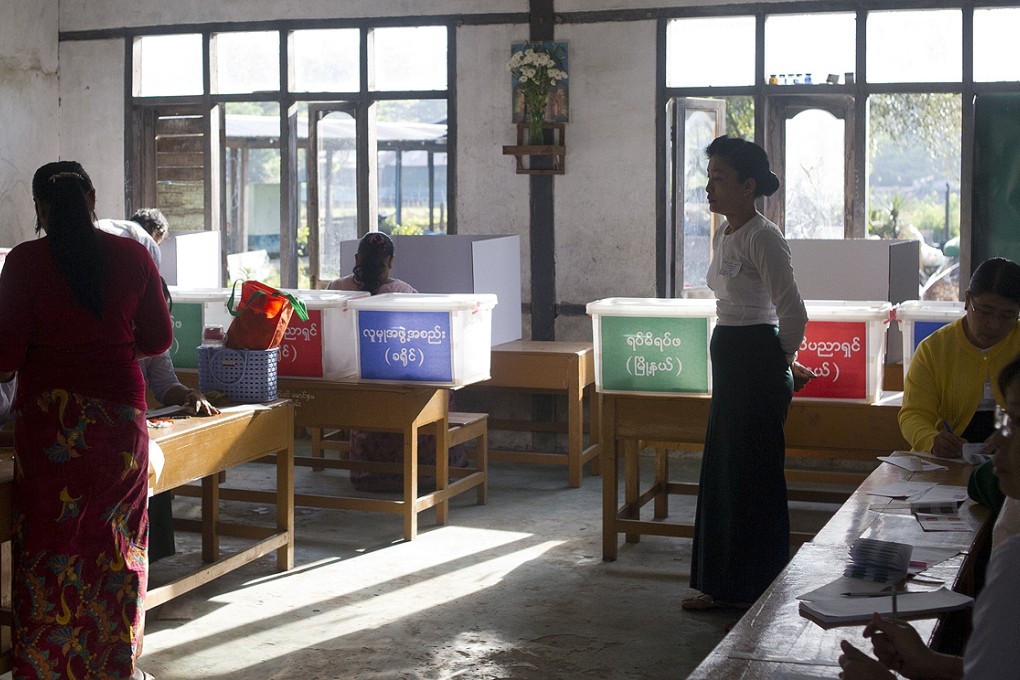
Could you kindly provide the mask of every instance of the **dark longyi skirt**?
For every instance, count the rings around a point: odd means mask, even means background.
[[[789,520],[784,469],[785,448],[784,425],[793,392],[793,378],[778,340],[778,329],[771,325],[740,326],[716,326],[711,342],[713,391],[701,470],[692,558],[691,587],[726,602],[753,602],[763,593],[789,560]]]

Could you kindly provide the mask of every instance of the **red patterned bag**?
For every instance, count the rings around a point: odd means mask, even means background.
[[[304,303],[293,295],[280,291],[255,280],[243,281],[240,303],[234,305],[238,282],[235,282],[232,292],[227,304],[229,312],[234,318],[227,332],[226,346],[235,349],[264,350],[279,347],[292,315],[295,311],[300,319],[307,320],[308,316]]]

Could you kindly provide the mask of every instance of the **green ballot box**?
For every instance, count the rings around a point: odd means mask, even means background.
[[[711,389],[709,342],[715,318],[715,299],[608,298],[587,304],[587,313],[592,317],[597,391],[611,393],[673,394],[681,393],[708,394]]]
[[[205,325],[221,325],[226,332],[233,317],[227,312],[227,301],[230,295],[230,289],[190,289],[171,286],[170,291],[172,303],[171,318],[173,324],[174,340],[170,350],[170,356],[176,368],[197,369],[199,364],[198,348],[202,343],[202,335]]]

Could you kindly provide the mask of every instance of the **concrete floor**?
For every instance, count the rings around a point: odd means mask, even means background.
[[[161,680],[216,678],[235,680],[442,679],[446,678],[544,680],[575,678],[649,680],[684,678],[718,642],[735,615],[728,612],[684,613],[678,602],[688,594],[690,540],[646,536],[637,544],[623,544],[617,562],[601,561],[601,479],[586,475],[582,489],[567,488],[565,468],[497,463],[491,465],[489,505],[475,506],[473,491],[452,501],[448,526],[436,527],[432,511],[424,513],[420,536],[412,542],[402,542],[401,520],[395,515],[298,508],[295,570],[285,574],[274,574],[275,557],[268,557],[149,612],[141,667]],[[353,493],[344,471],[296,470],[296,489],[316,493]],[[152,565],[155,584],[198,560],[196,537],[178,532],[178,555]],[[274,483],[272,466],[251,465],[229,475],[228,484],[270,488]],[[796,504],[792,519],[798,528],[820,527],[836,507]],[[224,503],[225,520],[235,515],[272,521],[273,508],[250,504]],[[674,478],[694,478],[698,459],[689,457],[673,463]],[[672,498],[671,515],[693,515],[693,497]],[[197,516],[196,499],[177,497],[175,514]]]

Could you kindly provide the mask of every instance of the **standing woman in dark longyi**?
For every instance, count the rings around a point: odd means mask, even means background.
[[[14,680],[83,678],[121,680],[149,678],[134,664],[141,651],[147,569],[148,518],[146,512],[149,438],[145,418],[145,386],[136,357],[162,353],[172,342],[172,329],[156,266],[146,249],[137,242],[102,232],[95,225],[95,190],[84,168],[74,161],[44,164],[31,183],[41,238],[18,245],[8,254],[0,279],[0,381],[18,375],[16,396],[13,560]]]
[[[707,280],[717,299],[717,323],[711,341],[713,391],[702,464],[693,544],[691,586],[702,594],[682,600],[684,609],[698,610],[727,605],[746,607],[759,597],[783,568],[789,557],[789,522],[784,471],[785,446],[784,425],[792,395],[814,375],[795,360],[807,323],[805,306],[795,281],[791,252],[780,229],[757,211],[756,198],[773,194],[780,186],[763,149],[752,142],[723,136],[713,141],[706,151],[709,159],[706,191],[711,211],[726,218],[716,229]]]

